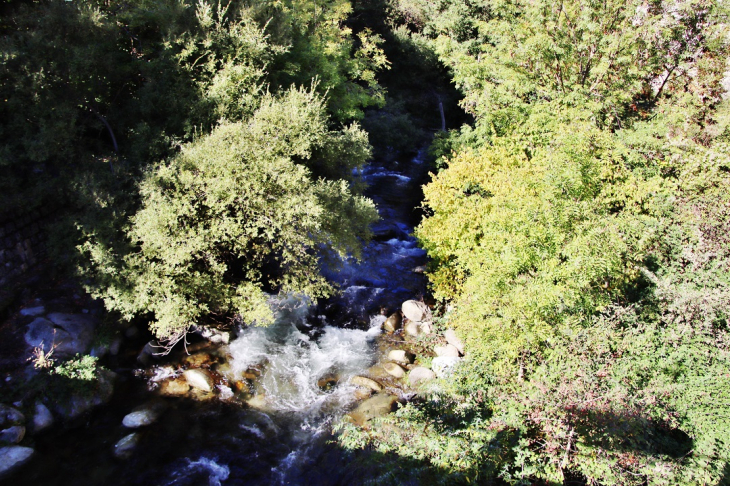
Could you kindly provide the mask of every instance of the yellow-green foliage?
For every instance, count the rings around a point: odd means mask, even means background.
[[[640,275],[637,268],[645,256],[645,243],[652,233],[643,220],[643,205],[662,187],[655,178],[639,179],[628,169],[629,149],[611,135],[587,124],[576,123],[559,127],[545,146],[535,146],[528,140],[496,139],[492,146],[460,153],[449,161],[449,166],[425,188],[425,202],[434,212],[417,230],[417,235],[436,263],[432,279],[437,297],[457,300],[461,304],[454,324],[462,328],[494,359],[504,360],[507,367],[521,356],[538,351],[564,325],[574,325],[608,305]]]
[[[453,306],[447,321],[464,338],[467,354],[459,369],[438,394],[413,403],[369,431],[345,437],[344,444],[420,458],[448,477],[442,482],[532,484],[566,484],[575,479],[590,484],[623,485],[726,484],[730,427],[730,333],[727,308],[730,275],[729,152],[722,115],[715,117],[728,50],[723,6],[702,0],[670,2],[426,1],[395,2],[429,38],[465,95],[463,106],[475,116],[475,129],[467,128],[441,145],[457,147],[424,190],[427,215],[415,232],[432,259],[428,273],[436,298]]]

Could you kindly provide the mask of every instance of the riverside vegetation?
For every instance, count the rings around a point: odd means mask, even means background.
[[[373,484],[724,484],[730,479],[730,338],[727,309],[730,302],[729,107],[723,82],[728,56],[727,6],[708,0],[643,1],[397,0],[366,2],[288,0],[284,1],[136,2],[7,2],[2,6],[0,82],[0,184],[6,209],[57,199],[68,207],[52,247],[107,309],[126,319],[146,318],[156,336],[174,346],[193,325],[272,320],[265,296],[273,292],[301,292],[317,299],[335,290],[319,272],[322,262],[357,254],[378,214],[356,175],[371,156],[366,127],[381,153],[426,136],[419,90],[394,77],[398,64],[421,63],[413,70],[436,86],[430,97],[459,102],[469,123],[433,138],[434,175],[424,189],[424,217],[415,234],[431,259],[427,272],[437,307],[436,330],[456,329],[467,351],[452,375],[366,428],[343,424],[339,442],[359,461],[380,460],[368,477]]]

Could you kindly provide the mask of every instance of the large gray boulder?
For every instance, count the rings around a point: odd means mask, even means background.
[[[75,418],[92,409],[108,402],[111,398],[114,388],[114,382],[117,376],[114,372],[107,370],[99,370],[98,383],[94,391],[89,393],[80,393],[72,395],[69,400],[59,405],[57,411],[63,416],[69,418]]]
[[[426,321],[431,320],[432,317],[431,312],[427,305],[422,302],[412,300],[407,300],[402,305],[402,313],[410,320],[416,322]]]
[[[54,356],[63,358],[86,353],[90,349],[94,334],[95,322],[89,315],[79,314],[51,313],[45,318],[39,317],[30,323],[24,337],[27,344],[32,347],[41,347],[46,354],[54,349]]]
[[[27,447],[14,445],[0,448],[0,478],[6,476],[20,468],[29,461],[34,453],[34,449]]]

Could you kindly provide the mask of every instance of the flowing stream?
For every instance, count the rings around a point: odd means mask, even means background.
[[[418,217],[414,209],[420,200],[420,184],[425,171],[421,152],[413,159],[399,163],[369,165],[362,175],[369,185],[367,194],[377,202],[382,220],[374,226],[374,240],[365,248],[361,262],[347,261],[341,268],[325,271],[342,289],[342,295],[314,305],[296,296],[272,298],[277,321],[269,327],[251,327],[241,330],[233,341],[210,352],[221,358],[211,367],[228,382],[217,384],[217,399],[202,401],[179,398],[163,398],[165,410],[154,424],[138,430],[135,447],[129,459],[121,460],[112,455],[115,442],[131,431],[121,426],[121,419],[134,407],[150,399],[149,389],[176,373],[171,365],[156,364],[135,378],[120,379],[112,403],[92,413],[83,425],[38,437],[36,459],[13,484],[76,485],[117,484],[146,485],[314,485],[357,484],[357,478],[342,463],[338,448],[331,443],[331,425],[356,404],[355,389],[348,379],[369,369],[377,359],[377,340],[386,313],[394,311],[404,300],[421,297],[426,285],[421,269],[425,262],[425,252],[418,248],[411,234]],[[230,383],[246,384],[238,391]]]

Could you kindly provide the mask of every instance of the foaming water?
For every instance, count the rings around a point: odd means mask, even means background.
[[[246,370],[255,369],[262,375],[256,380],[256,395],[261,399],[257,402],[263,410],[297,412],[305,417],[322,415],[351,403],[353,387],[347,383],[351,377],[370,366],[374,360],[372,347],[373,339],[381,332],[378,324],[368,330],[344,329],[326,325],[316,339],[299,329],[308,327],[306,321],[306,305],[298,305],[290,298],[283,300],[279,307],[286,310],[277,312],[275,323],[267,327],[250,327],[229,345],[231,371],[236,379],[241,380]]]
[[[228,466],[219,464],[212,458],[202,457],[194,461],[188,459],[188,464],[183,468],[175,472],[171,481],[165,484],[168,486],[174,486],[191,485],[200,486],[203,484],[210,486],[221,486],[222,482],[229,478],[230,470]],[[203,481],[207,478],[207,483]]]

